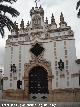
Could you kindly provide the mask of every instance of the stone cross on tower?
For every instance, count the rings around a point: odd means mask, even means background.
[[[37,8],[37,3],[41,0],[35,0],[36,6]]]

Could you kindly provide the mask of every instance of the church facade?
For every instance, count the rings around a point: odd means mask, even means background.
[[[30,9],[31,22],[28,22],[26,27],[24,27],[24,21],[22,20],[19,28],[16,22],[15,23],[14,29],[12,29],[11,33],[6,41],[5,52],[5,58],[4,75],[3,90],[4,94],[4,98],[20,98],[28,100],[43,101],[59,101],[60,98],[61,100],[62,93],[66,92],[67,93],[68,91],[68,96],[64,95],[67,99],[71,93],[73,99],[75,92],[79,92],[76,94],[80,94],[80,64],[80,60],[76,58],[76,53],[75,42],[74,33],[64,20],[63,14],[61,12],[60,19],[60,24],[59,22],[60,28],[59,26],[58,28],[54,17],[52,13],[51,19],[51,23],[49,25],[47,17],[45,21],[44,20],[44,11],[42,7],[37,7],[36,5],[35,9],[33,6],[31,10]]]

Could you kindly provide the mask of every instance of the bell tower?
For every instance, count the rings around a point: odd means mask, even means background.
[[[31,21],[31,25],[32,29],[37,29],[41,28],[44,22],[44,11],[42,7],[40,6],[41,7],[37,7],[37,4],[35,8],[33,6],[32,9],[30,11]]]

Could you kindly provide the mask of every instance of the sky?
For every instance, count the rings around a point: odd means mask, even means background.
[[[64,20],[66,21],[68,26],[71,26],[71,28],[74,32],[75,41],[76,55],[79,60],[80,56],[80,19],[78,18],[77,17],[77,12],[79,11],[76,11],[76,4],[78,0],[38,0],[39,2],[38,1],[38,6],[42,5],[41,6],[43,7],[44,11],[44,20],[47,16],[50,24],[50,22],[52,13],[54,14],[54,17],[56,22],[59,28],[60,16],[61,12],[62,12],[64,16]],[[34,1],[36,0],[17,0],[17,2],[12,4],[13,5],[9,4],[10,5],[16,9],[20,12],[20,15],[16,18],[12,18],[13,21],[15,21],[20,24],[21,20],[23,19],[25,23],[25,27],[26,26],[28,21],[31,21],[30,13],[30,9],[36,5]],[[2,39],[0,35],[0,68],[3,67],[4,67],[4,63],[5,49],[6,39],[9,37],[7,36],[11,34],[10,33],[5,27],[5,37],[3,38]],[[12,17],[10,16],[9,16],[10,18]]]

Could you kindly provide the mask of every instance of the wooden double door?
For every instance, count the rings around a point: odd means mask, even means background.
[[[49,94],[48,87],[48,74],[46,69],[41,66],[36,66],[34,67],[33,67],[29,73],[29,99],[35,101],[47,101],[48,99],[48,92]]]

